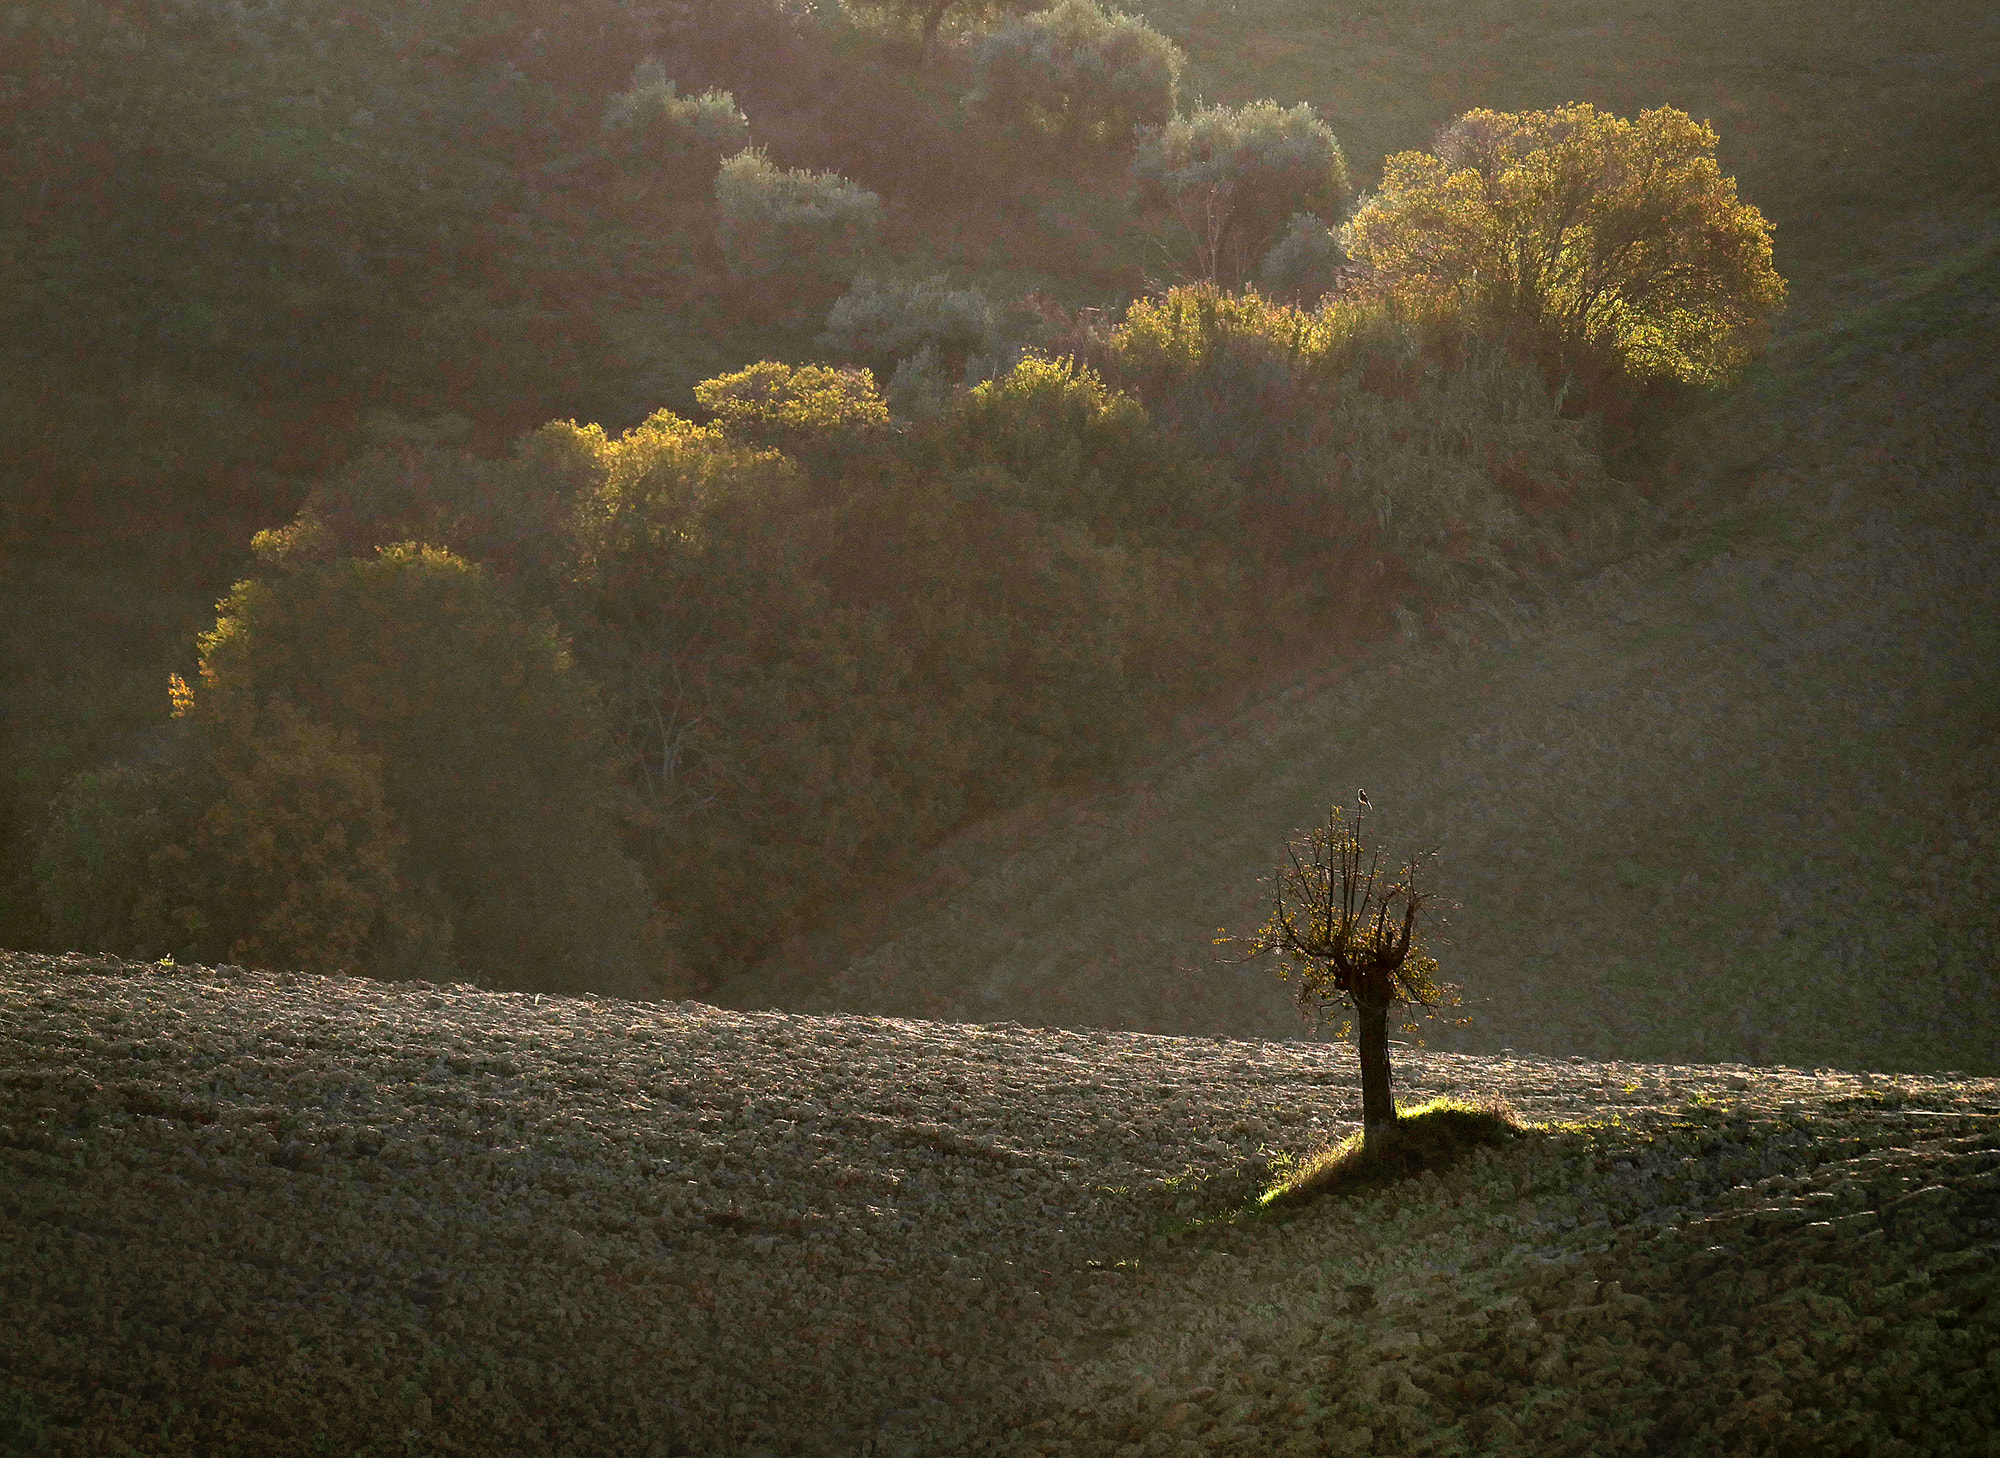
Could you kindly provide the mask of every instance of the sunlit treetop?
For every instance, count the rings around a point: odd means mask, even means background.
[[[1786,287],[1772,265],[1772,227],[1718,168],[1716,131],[1673,108],[1652,109],[1631,122],[1580,103],[1558,109],[1514,114],[1474,110],[1441,131],[1432,153],[1397,153],[1386,160],[1382,188],[1359,209],[1344,231],[1342,244],[1361,272],[1362,287],[1389,299],[1430,306],[1448,298],[1479,319],[1531,330],[1570,352],[1614,356],[1633,377],[1716,386],[1757,356]]]

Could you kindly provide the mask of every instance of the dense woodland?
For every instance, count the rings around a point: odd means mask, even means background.
[[[1417,148],[1363,160],[1344,147],[1346,119],[1285,97],[1212,104],[1186,90],[1187,56],[1161,28],[1094,4],[879,3],[331,0],[72,2],[16,9],[0,34],[6,76],[0,483],[8,643],[0,944],[646,994],[706,989],[967,822],[1046,788],[1113,779],[1162,727],[1420,622],[1550,590],[1651,523],[1660,431],[1751,366],[1785,296],[1768,219],[1717,163],[1718,133],[1675,107],[1449,107]]]

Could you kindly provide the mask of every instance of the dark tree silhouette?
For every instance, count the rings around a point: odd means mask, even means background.
[[[1435,982],[1438,963],[1418,946],[1419,920],[1437,894],[1416,889],[1418,861],[1434,857],[1435,850],[1407,861],[1399,879],[1379,888],[1380,852],[1368,857],[1362,838],[1363,811],[1371,807],[1364,792],[1359,792],[1352,829],[1339,807],[1330,807],[1328,825],[1288,844],[1288,863],[1271,879],[1274,906],[1268,922],[1249,938],[1218,937],[1217,944],[1239,943],[1247,950],[1240,962],[1274,954],[1286,960],[1277,973],[1282,981],[1298,975],[1297,998],[1302,1012],[1317,1029],[1328,1004],[1345,996],[1358,1019],[1365,1147],[1372,1152],[1393,1134],[1397,1116],[1392,1094],[1387,1034],[1388,1011],[1400,1004],[1435,1009],[1460,1004],[1457,987]],[[1344,1038],[1354,1026],[1352,1019],[1340,1027]],[[1360,868],[1365,857],[1370,861],[1365,877]]]

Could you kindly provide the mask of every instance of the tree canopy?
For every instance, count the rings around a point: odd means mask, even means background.
[[[1523,329],[1571,357],[1612,360],[1633,377],[1707,386],[1721,383],[1755,356],[1786,290],[1772,263],[1772,227],[1718,169],[1715,130],[1668,106],[1651,110],[1631,122],[1580,103],[1558,109],[1513,114],[1474,109],[1441,131],[1432,153],[1402,152],[1386,159],[1382,188],[1350,219],[1342,241],[1369,290],[1419,308],[1453,304],[1481,322]]]

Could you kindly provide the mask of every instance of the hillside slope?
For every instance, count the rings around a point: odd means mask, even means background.
[[[0,953],[0,1453],[208,1458],[217,1453],[649,1458],[1064,1458],[1455,1453],[1563,1458],[1638,1453],[1990,1454],[2000,1198],[2000,1081],[1418,1054],[1398,1069],[1402,1093],[1506,1100],[1522,1118],[1519,1135],[1417,1179],[1253,1219],[1256,1196],[1280,1164],[1353,1131],[1360,1110],[1352,1057],[1331,1047],[856,1018],[811,1018],[445,985]]]
[[[1766,364],[1733,399],[1685,429],[1683,487],[1653,548],[1582,583],[1552,612],[1389,649],[1336,684],[1290,690],[1113,792],[976,829],[936,853],[926,890],[883,916],[861,917],[716,990],[716,1004],[1269,1038],[1301,1033],[1284,989],[1267,970],[1216,964],[1216,929],[1250,930],[1284,838],[1366,786],[1392,853],[1439,845],[1438,887],[1456,903],[1441,953],[1447,979],[1463,985],[1471,1026],[1432,1032],[1433,1047],[1685,1061],[1730,1058],[1811,1066],[2000,1070],[1992,1028],[2000,1003],[2000,702],[1993,679],[2000,646],[1999,514],[1990,449],[1999,421],[2000,214],[1990,200],[1961,199],[1910,213],[1856,243],[1853,272],[1793,304]]]

